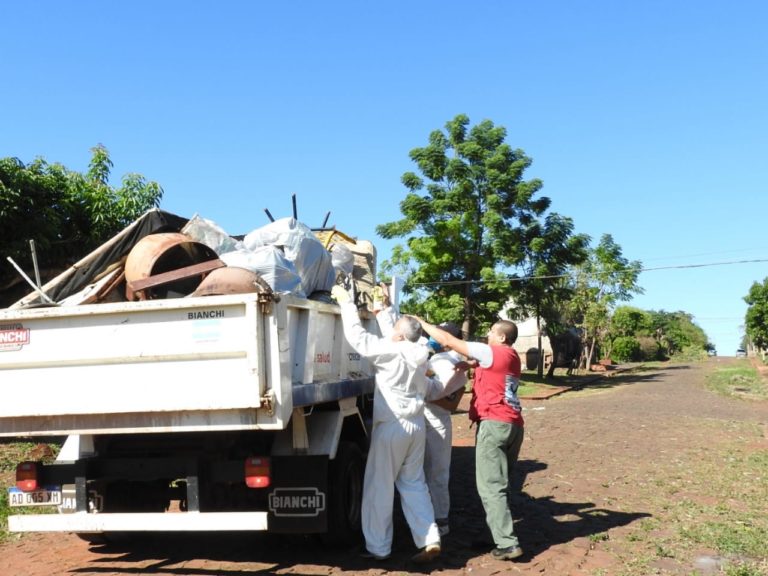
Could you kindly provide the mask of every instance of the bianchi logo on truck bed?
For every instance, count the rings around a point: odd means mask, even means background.
[[[325,510],[326,504],[326,495],[314,487],[302,487],[300,488],[276,488],[269,496],[269,509],[276,516],[307,517],[315,517]]]
[[[24,345],[29,344],[30,338],[30,330],[25,328],[20,324],[14,324],[12,325],[0,325],[0,351],[15,351],[21,349]]]

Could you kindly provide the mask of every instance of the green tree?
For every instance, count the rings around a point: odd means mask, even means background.
[[[635,361],[640,360],[640,344],[637,338],[630,336],[617,336],[612,343],[612,352],[611,356],[615,359],[620,362]]]
[[[754,282],[744,300],[748,306],[745,316],[745,326],[746,336],[752,344],[761,350],[768,348],[768,278],[765,278],[762,283]],[[743,346],[745,350],[747,346]]]
[[[662,311],[649,311],[651,322],[651,333],[656,339],[661,349],[669,356],[677,354],[689,349],[696,351],[706,351],[709,345],[709,341],[705,332],[695,323],[692,315],[683,311],[669,312]]]
[[[611,319],[610,334],[612,340],[622,337],[631,337],[641,342],[650,337],[655,339],[661,352],[667,356],[678,354],[689,349],[696,352],[707,350],[710,344],[706,334],[694,321],[691,314],[681,311],[674,312],[658,311],[646,311],[628,306],[621,306],[616,309]]]
[[[641,261],[629,261],[623,256],[621,247],[616,243],[610,234],[604,234],[595,248],[590,249],[588,257],[582,264],[575,267],[573,279],[574,287],[569,310],[583,333],[586,347],[584,359],[588,366],[594,356],[596,348],[607,335],[613,310],[618,303],[630,300],[634,294],[640,294],[644,291],[638,284],[638,278],[642,268]]]
[[[574,294],[572,283],[568,281],[566,272],[572,267],[583,262],[587,256],[589,237],[582,234],[574,234],[572,219],[551,212],[543,219],[530,220],[521,228],[523,241],[519,247],[523,258],[519,268],[523,273],[522,278],[515,275],[520,281],[513,284],[514,307],[506,312],[514,319],[521,320],[531,316],[537,319],[539,353],[537,371],[540,376],[543,371],[543,359],[541,339],[543,320],[552,349],[553,361],[546,376],[552,376],[565,346],[568,331],[573,325],[568,305]]]
[[[394,247],[390,260],[382,263],[382,271],[408,275],[403,309],[422,315],[436,322],[448,320],[461,322],[465,336],[483,331],[497,319],[510,295],[509,271],[524,259],[525,230],[547,210],[550,204],[549,197],[535,197],[543,184],[538,179],[524,180],[523,173],[532,163],[522,150],[512,148],[505,142],[506,130],[486,120],[470,128],[468,116],[459,115],[446,124],[446,131],[432,131],[427,146],[413,149],[410,153],[422,176],[407,171],[401,178],[408,191],[400,206],[403,219],[377,226],[377,233],[386,239],[407,238],[405,244]]]
[[[25,165],[20,159],[9,157],[0,159],[0,229],[13,232],[4,235],[0,240],[0,250],[4,256],[9,256],[23,268],[30,269],[30,240],[34,240],[42,282],[47,281],[101,244],[149,209],[159,205],[163,192],[160,186],[137,174],[128,174],[123,177],[121,187],[115,188],[108,183],[112,164],[106,147],[99,145],[93,149],[88,171],[84,174],[69,170],[59,163],[50,164],[40,157]],[[6,307],[28,292],[29,287],[4,257],[0,269],[0,307]]]
[[[646,336],[651,334],[652,326],[652,322],[651,315],[647,312],[638,308],[629,306],[620,306],[615,310],[611,320],[611,328],[612,336],[616,337],[621,336]]]
[[[640,347],[638,338],[651,336],[653,332],[652,325],[652,317],[649,312],[630,306],[619,306],[614,311],[611,317],[607,337],[608,345],[605,353],[605,357],[612,357],[614,345],[618,344],[617,359],[621,361],[635,356]]]

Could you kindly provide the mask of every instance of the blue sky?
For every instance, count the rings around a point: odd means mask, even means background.
[[[641,260],[648,270],[639,277],[645,292],[630,303],[644,309],[690,312],[724,356],[733,354],[740,342],[748,288],[768,275],[768,242],[765,238],[768,134],[768,3],[756,1],[506,1],[270,2],[199,1],[53,2],[44,0],[1,7],[0,156],[16,156],[26,163],[38,156],[79,171],[86,170],[92,146],[104,144],[114,161],[113,185],[127,172],[137,172],[165,188],[162,208],[186,216],[198,213],[237,235],[266,224],[265,207],[276,217],[291,215],[291,196],[296,193],[299,220],[318,227],[330,210],[329,223],[346,233],[377,242],[380,260],[388,257],[393,243],[375,238],[375,225],[400,218],[403,172],[414,169],[407,152],[426,143],[429,133],[462,112],[475,124],[486,119],[507,128],[507,142],[533,158],[525,178],[540,178],[556,212],[573,218],[576,229],[597,239],[610,232],[629,260]]]

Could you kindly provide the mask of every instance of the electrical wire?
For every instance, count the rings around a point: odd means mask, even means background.
[[[443,281],[437,282],[407,283],[414,287],[431,286],[443,286],[473,284],[479,284],[504,281],[511,282],[520,282],[524,281],[553,279],[573,277],[573,273],[566,273],[558,275],[528,276],[514,277],[509,277],[504,279],[484,280],[465,280]],[[766,263],[768,259],[754,259],[750,260],[738,260],[708,263],[698,264],[691,264],[645,268],[640,269],[638,273],[662,270],[679,269],[688,269],[739,264]]]

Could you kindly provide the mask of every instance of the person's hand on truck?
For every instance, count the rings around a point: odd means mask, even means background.
[[[353,301],[353,295],[351,294],[351,290],[347,290],[344,286],[337,284],[331,289],[331,295],[336,301],[340,305]]]

